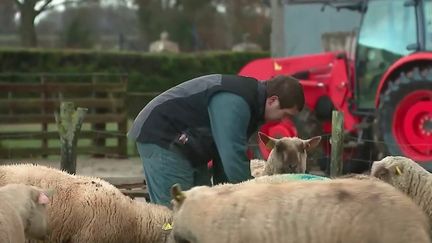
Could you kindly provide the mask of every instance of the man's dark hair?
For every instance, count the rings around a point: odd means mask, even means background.
[[[279,97],[280,106],[282,109],[291,108],[296,106],[299,111],[303,109],[305,102],[304,92],[302,86],[298,80],[290,76],[279,75],[267,81],[266,84],[267,97],[275,96]]]

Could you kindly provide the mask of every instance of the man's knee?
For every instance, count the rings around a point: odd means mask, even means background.
[[[184,190],[190,189],[193,185],[194,182],[193,169],[188,161],[181,156],[173,152],[152,144],[138,144],[141,158],[147,183],[147,188],[149,192],[151,201],[157,204],[161,204],[166,206],[170,205],[171,198],[170,191],[172,186],[177,183],[181,185]]]

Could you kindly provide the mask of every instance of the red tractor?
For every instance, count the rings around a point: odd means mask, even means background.
[[[275,137],[301,135],[302,131],[311,132],[311,127],[318,128],[321,134],[331,133],[331,114],[334,109],[343,112],[345,132],[356,139],[346,146],[355,147],[358,154],[363,155],[370,161],[384,155],[400,155],[412,158],[428,170],[432,170],[432,52],[432,0],[364,0],[334,7],[358,11],[362,16],[361,24],[357,31],[354,45],[355,49],[351,58],[348,52],[330,52],[282,58],[267,58],[255,60],[244,66],[238,74],[264,80],[276,75],[285,74],[292,75],[300,79],[305,92],[308,115],[306,120],[299,121],[291,120],[273,124],[266,124],[261,128],[262,132]],[[265,159],[269,155],[263,144],[259,144],[260,150]],[[355,168],[350,172],[356,172]]]

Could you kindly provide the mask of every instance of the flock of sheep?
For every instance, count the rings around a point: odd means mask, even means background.
[[[305,174],[307,152],[319,144],[320,136],[305,140],[297,138],[286,138],[276,139],[260,134],[261,138],[272,150],[267,161],[251,160],[251,169],[256,178],[239,184],[224,184],[211,187],[199,186],[183,192],[178,184],[172,187],[172,209],[150,203],[132,200],[110,184],[97,178],[71,175],[54,168],[29,164],[9,165],[0,166],[0,242],[66,242],[70,243],[85,242],[171,242],[184,243],[243,242],[334,243],[338,242],[363,243],[395,243],[410,242],[423,243],[430,242],[432,212],[431,195],[432,176],[414,161],[404,157],[387,157],[380,161],[374,162],[369,175],[351,175],[338,178],[328,178]]]

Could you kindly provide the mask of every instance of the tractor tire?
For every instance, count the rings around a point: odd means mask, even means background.
[[[374,124],[374,139],[381,153],[381,157],[389,155],[398,155],[408,157],[418,162],[422,165],[432,162],[432,67],[422,69],[415,68],[408,72],[400,74],[399,78],[393,82],[391,82],[385,91],[381,96]]]

